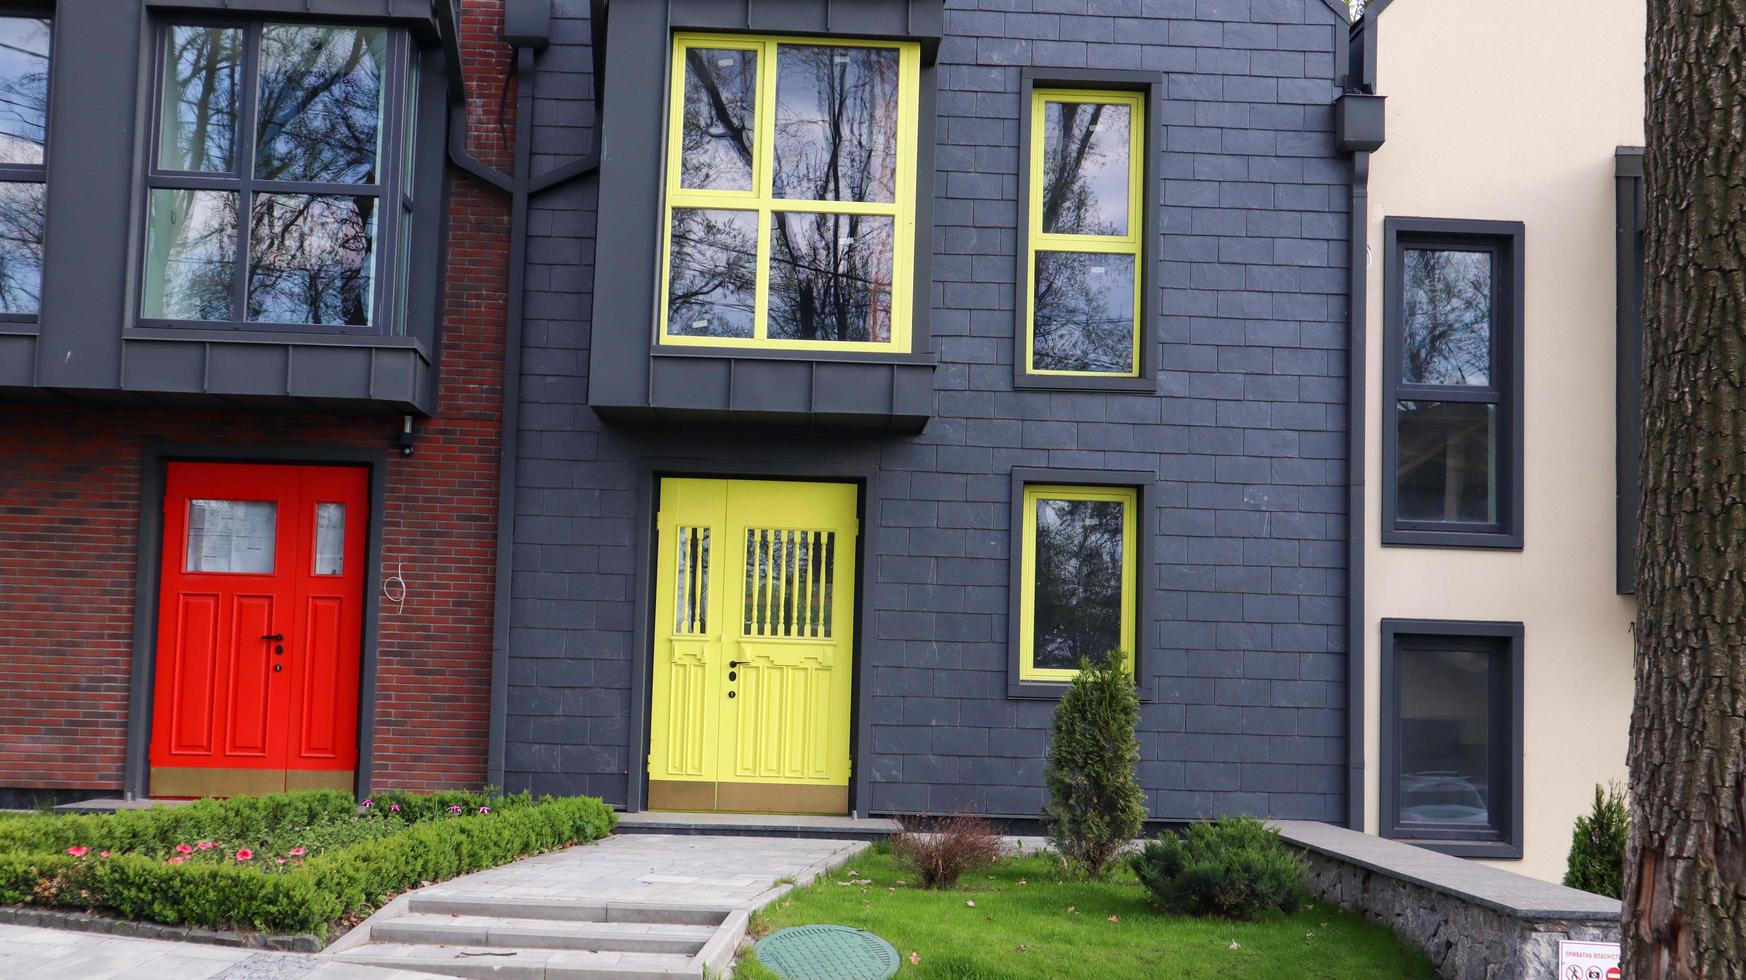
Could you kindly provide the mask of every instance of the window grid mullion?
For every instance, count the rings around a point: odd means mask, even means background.
[[[241,107],[234,142],[235,150],[233,168],[237,176],[238,195],[237,232],[238,240],[235,254],[233,322],[249,323],[248,293],[253,215],[253,182],[255,178],[259,76],[262,24],[258,20],[246,26],[243,69],[240,89]]]
[[[755,109],[755,143],[757,147],[754,180],[759,207],[757,230],[754,302],[753,340],[760,344],[768,341],[769,294],[771,275],[771,242],[774,231],[774,160],[778,43],[767,39],[759,42],[757,58],[757,93]]]

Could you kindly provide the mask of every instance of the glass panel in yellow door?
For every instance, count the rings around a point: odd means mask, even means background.
[[[662,481],[652,703],[649,805],[656,809],[847,813],[857,496],[851,484],[671,479]]]

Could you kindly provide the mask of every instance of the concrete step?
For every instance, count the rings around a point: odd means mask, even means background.
[[[339,962],[383,968],[419,971],[440,975],[501,980],[671,980],[704,977],[704,967],[697,957],[682,954],[528,949],[512,950],[480,946],[371,942],[328,957]]]
[[[721,924],[728,914],[728,909],[693,905],[667,905],[643,902],[544,901],[523,899],[499,899],[414,893],[410,895],[406,912],[437,915],[489,917],[571,922],[633,923],[714,927]]]
[[[691,955],[697,953],[715,932],[715,926],[618,922],[564,921],[546,919],[427,913],[414,913],[384,921],[372,926],[370,938],[374,942],[507,948],[657,953]]]

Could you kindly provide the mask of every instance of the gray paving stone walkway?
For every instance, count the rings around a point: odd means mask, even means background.
[[[0,978],[7,980],[286,980],[430,980],[432,975],[398,970],[393,971],[325,961],[306,955],[267,952],[203,944],[107,936],[92,933],[39,927],[0,925]]]

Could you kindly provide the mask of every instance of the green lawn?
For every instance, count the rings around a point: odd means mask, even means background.
[[[1199,919],[1160,913],[1149,907],[1145,891],[1125,866],[1105,884],[1070,879],[1048,855],[1013,858],[964,878],[955,890],[925,891],[878,848],[757,914],[751,923],[754,936],[795,924],[836,923],[867,929],[894,943],[905,961],[899,977],[986,980],[997,978],[1240,978],[1244,980],[1407,978],[1426,980],[1435,976],[1427,959],[1383,928],[1319,903],[1290,916],[1279,915],[1257,922]],[[776,975],[748,954],[735,975],[743,980],[771,980]],[[844,884],[852,880],[869,880],[872,884]]]

